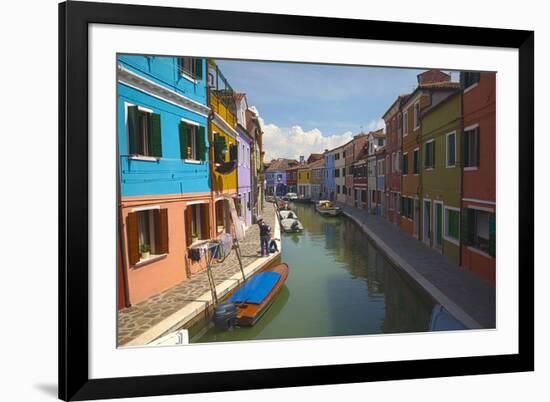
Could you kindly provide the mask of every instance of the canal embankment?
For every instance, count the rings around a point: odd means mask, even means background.
[[[207,317],[214,304],[213,297],[206,270],[192,275],[189,279],[161,293],[135,305],[119,311],[118,316],[118,347],[143,346],[177,329],[188,328],[198,321]],[[274,263],[279,259],[282,248],[278,218],[273,204],[267,202],[264,207],[263,219],[271,227],[278,246],[279,251],[267,257],[260,257],[259,225],[253,225],[247,229],[244,240],[240,242],[243,269],[246,278]],[[220,302],[230,293],[244,282],[236,254],[233,250],[230,255],[222,262],[213,264],[211,271],[214,280],[217,298]]]
[[[496,328],[496,292],[495,287],[469,272],[460,268],[445,256],[409,235],[387,220],[379,216],[372,215],[365,211],[341,203],[337,203],[343,210],[344,214],[353,220],[373,242],[392,264],[404,272],[428,293],[434,300],[445,308],[456,318],[469,328]]]

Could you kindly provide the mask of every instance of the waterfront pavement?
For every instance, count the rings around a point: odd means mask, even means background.
[[[129,345],[134,346],[146,343],[156,336],[146,334],[152,334],[156,332],[160,335],[175,324],[180,324],[177,313],[187,310],[191,311],[190,319],[200,310],[204,311],[205,307],[211,303],[210,288],[206,270],[202,272],[193,274],[190,278],[167,290],[137,304],[119,311],[117,321],[117,340],[119,346]],[[265,265],[262,261],[264,259],[266,263],[274,257],[260,258],[259,226],[254,224],[247,229],[244,241],[239,242],[241,250],[243,266],[247,274],[252,271],[252,266],[256,270]],[[212,264],[212,272],[217,288],[222,288],[226,293],[236,286],[241,277],[240,267],[234,250],[223,262]],[[276,216],[273,204],[265,203],[263,217],[265,222],[270,225],[276,236],[279,231],[276,226]],[[198,303],[198,307],[192,307]],[[218,291],[218,296],[222,295]]]
[[[378,247],[390,260],[393,264],[405,271],[436,300],[467,326],[471,328],[496,328],[496,288],[472,273],[459,267],[452,260],[403,231],[398,226],[379,216],[372,215],[365,211],[341,203],[337,203],[343,210],[345,214],[361,226],[367,235],[376,243]]]

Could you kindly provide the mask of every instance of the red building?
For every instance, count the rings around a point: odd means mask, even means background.
[[[462,243],[461,260],[461,266],[479,275],[492,283],[495,282],[496,209],[496,73],[463,72],[460,77],[463,90],[463,124],[464,128],[463,153],[463,179],[461,239]]]
[[[295,166],[287,168],[286,171],[286,177],[287,193],[297,193],[297,175],[298,169],[301,165],[295,165]]]
[[[358,160],[360,153],[361,155],[368,138],[366,133],[362,132],[354,136],[353,140],[348,143],[344,148],[345,168],[345,181],[346,195],[345,202],[352,207],[357,202],[356,194],[354,190],[354,163]]]
[[[410,94],[405,94],[398,97],[383,116],[386,126],[386,184],[386,197],[388,201],[388,205],[387,218],[393,223],[399,225],[401,216],[400,211],[401,183],[401,166],[402,140],[402,122],[401,107]]]

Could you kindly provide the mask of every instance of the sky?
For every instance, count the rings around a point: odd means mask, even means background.
[[[281,157],[298,159],[301,154],[306,157],[312,153],[334,148],[347,142],[356,134],[362,131],[366,132],[384,127],[382,116],[400,94],[412,92],[417,84],[416,75],[425,70],[393,68],[251,61],[217,60],[218,66],[236,92],[246,92],[248,105],[256,109],[261,117],[264,130],[264,138],[265,162]],[[452,72],[452,80],[458,80],[458,72]]]

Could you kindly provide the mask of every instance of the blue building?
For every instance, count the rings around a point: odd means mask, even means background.
[[[324,156],[325,160],[325,171],[323,187],[323,197],[334,202],[336,194],[335,172],[335,153],[331,151],[326,151]]]
[[[200,253],[192,252],[203,240],[211,238],[213,231],[211,222],[215,222],[211,191],[208,130],[207,122],[210,111],[207,100],[206,58],[127,55],[122,54],[117,57],[117,136],[119,187],[119,268],[124,279],[119,291],[125,291],[125,305],[131,305],[169,288],[186,279],[204,265]]]

